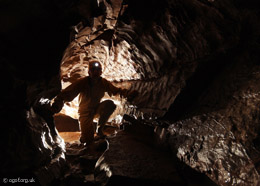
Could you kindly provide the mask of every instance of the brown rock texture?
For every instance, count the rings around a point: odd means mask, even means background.
[[[118,105],[118,109],[113,117],[126,113],[153,127],[160,135],[161,145],[171,147],[173,157],[178,157],[181,162],[206,175],[218,185],[259,185],[259,165],[260,153],[259,138],[260,96],[259,83],[260,73],[259,62],[260,43],[259,7],[257,1],[229,0],[149,0],[108,0],[92,1],[70,0],[63,1],[18,0],[14,2],[0,1],[0,51],[1,103],[0,107],[1,119],[1,175],[10,178],[14,176],[34,176],[40,184],[45,185],[53,183],[61,178],[67,163],[64,158],[65,145],[57,133],[49,107],[50,100],[56,96],[60,90],[76,80],[88,74],[88,62],[93,59],[99,59],[103,65],[103,76],[118,86],[138,91],[139,95],[130,103],[124,99],[113,97]],[[74,183],[83,183],[85,178],[81,178]],[[82,159],[84,163],[88,162],[88,158]],[[76,167],[75,172],[83,172]]]

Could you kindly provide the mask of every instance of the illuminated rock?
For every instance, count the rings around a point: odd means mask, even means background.
[[[259,180],[259,159],[260,155],[259,136],[259,52],[259,15],[257,1],[239,1],[222,0],[214,1],[190,0],[140,1],[136,0],[126,1],[115,0],[105,1],[51,1],[27,0],[13,2],[1,1],[0,53],[1,101],[1,175],[15,176],[19,177],[22,173],[36,176],[41,183],[50,182],[58,178],[64,169],[62,141],[55,142],[55,131],[51,115],[45,112],[39,105],[39,100],[49,100],[56,96],[60,89],[59,69],[63,88],[80,77],[87,75],[88,59],[99,58],[103,65],[104,77],[114,82],[116,86],[123,86],[140,92],[139,96],[129,105],[125,100],[115,97],[119,108],[114,117],[120,122],[122,113],[127,113],[139,119],[151,119],[151,123],[156,125],[155,118],[162,117],[169,120],[172,136],[179,144],[169,143],[177,150],[176,154],[183,162],[197,170],[203,172],[220,185],[229,185],[235,182],[242,185],[250,182],[255,186]],[[215,121],[226,127],[225,131],[216,130]],[[76,118],[77,103],[73,103],[73,110],[67,109]],[[228,134],[224,141],[218,140],[222,133]],[[211,132],[205,131],[204,125],[211,127]],[[163,140],[167,142],[164,132],[160,132]],[[215,141],[219,148],[214,148]],[[69,33],[71,25],[74,29]],[[232,173],[233,167],[237,174]],[[202,148],[196,147],[202,144]],[[87,177],[93,178],[92,174]]]

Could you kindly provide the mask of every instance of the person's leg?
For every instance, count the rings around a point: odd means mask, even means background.
[[[92,115],[88,115],[88,116],[81,117],[79,118],[81,133],[80,142],[82,143],[86,143],[86,145],[87,145],[91,144],[94,140],[94,132],[93,121],[93,117]]]
[[[102,102],[101,102],[98,107],[97,112],[97,113],[100,117],[98,123],[99,126],[98,131],[98,135],[100,136],[104,136],[103,131],[103,129],[105,125],[109,118],[112,114],[116,108],[116,106],[112,100],[106,100]]]

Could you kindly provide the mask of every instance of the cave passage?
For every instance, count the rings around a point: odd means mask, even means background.
[[[259,9],[255,0],[217,0],[130,0],[68,0],[64,1],[56,0],[21,0],[13,1],[1,0],[0,5],[0,69],[2,97],[0,106],[1,122],[1,145],[0,176],[10,182],[17,178],[34,178],[38,185],[180,185],[198,186],[219,185],[223,186],[238,185],[249,185],[258,186],[260,182],[260,85]],[[52,101],[58,93],[79,79],[88,76],[88,68],[90,60],[98,60],[102,65],[103,77],[112,82],[116,86],[140,93],[131,102],[118,96],[105,95],[103,100],[110,99],[118,106],[104,129],[108,137],[104,139],[97,139],[92,147],[79,143],[80,131],[78,116],[78,98],[65,104],[61,112],[53,116],[50,109]]]
[[[98,140],[94,143],[102,146],[95,150],[86,148],[79,143],[80,132],[78,110],[78,96],[72,101],[65,104],[61,112],[54,116],[54,122],[60,136],[64,139],[66,146],[66,160],[72,170],[66,172],[69,181],[75,176],[80,176],[87,175],[87,177],[78,179],[78,182],[84,181],[96,183],[112,185],[116,184],[171,185],[173,184],[182,185],[187,182],[183,176],[177,172],[183,165],[176,158],[172,157],[167,147],[158,147],[165,137],[166,133],[165,129],[156,128],[138,121],[143,120],[151,121],[159,117],[163,117],[179,92],[179,83],[176,79],[180,74],[179,67],[172,65],[162,73],[160,68],[165,68],[156,55],[166,55],[155,49],[148,48],[150,43],[144,43],[143,46],[133,45],[132,41],[126,40],[120,30],[125,28],[120,28],[117,22],[122,18],[118,18],[120,8],[114,4],[114,20],[97,18],[93,18],[93,26],[85,25],[81,22],[73,28],[78,32],[72,32],[70,44],[64,52],[60,67],[61,90],[65,88],[79,79],[88,75],[89,60],[98,60],[102,65],[102,76],[113,83],[117,87],[138,91],[139,95],[130,103],[124,98],[117,96],[110,97],[106,94],[103,100],[108,99],[113,100],[117,107],[107,124],[104,130],[108,137],[105,141]],[[186,175],[191,177],[189,183],[192,186],[191,179],[195,182],[200,182],[202,185],[215,184],[201,174],[196,173],[189,168],[185,166]],[[78,169],[77,174],[73,173],[73,169]],[[142,36],[146,42],[150,39]],[[105,156],[100,157],[105,149]],[[147,55],[143,54],[142,50],[146,51]],[[156,61],[150,63],[151,58]],[[80,168],[76,163],[80,161]],[[158,34],[155,29],[153,34]]]

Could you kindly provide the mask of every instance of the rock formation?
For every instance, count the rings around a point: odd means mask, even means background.
[[[259,185],[259,162],[260,158],[259,133],[260,104],[259,29],[259,9],[255,0],[245,1],[221,0],[217,1],[203,0],[145,0],[141,2],[136,0],[95,0],[89,1],[73,0],[59,1],[19,0],[14,3],[1,1],[0,28],[0,71],[2,81],[1,126],[1,176],[11,178],[25,176],[34,176],[41,185],[48,185],[62,178],[66,168],[65,145],[55,128],[54,120],[48,109],[51,100],[60,90],[76,80],[87,75],[88,61],[97,58],[103,65],[103,76],[118,86],[137,91],[141,94],[130,103],[120,97],[112,97],[119,106],[113,118],[126,114],[133,116],[138,120],[131,120],[129,124],[148,125],[155,131],[151,137],[157,137],[160,145],[170,149],[172,157],[201,173],[205,174],[218,185]],[[113,148],[103,153],[104,161],[118,145],[115,140],[128,138],[120,133],[115,139],[108,140]],[[68,106],[78,105],[76,101]]]

